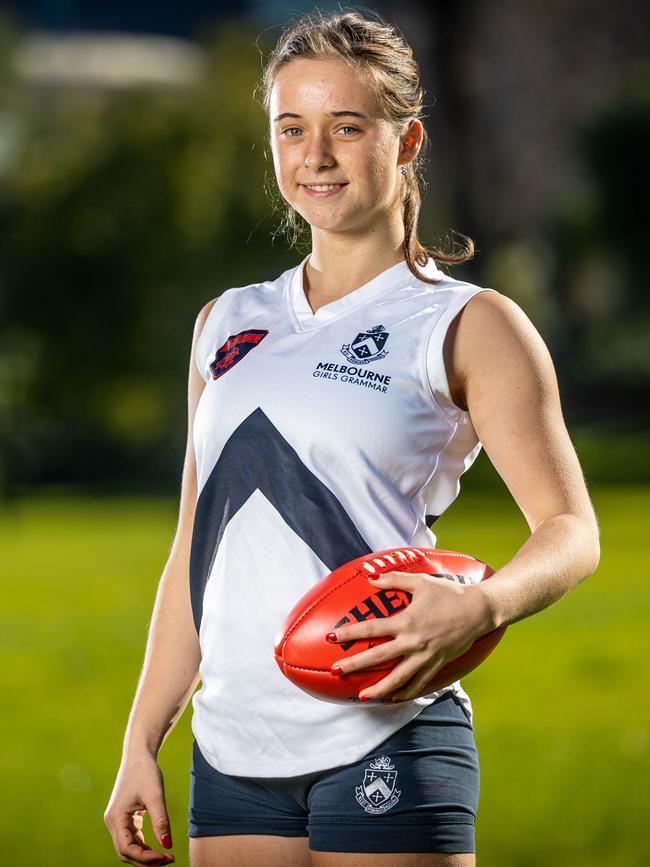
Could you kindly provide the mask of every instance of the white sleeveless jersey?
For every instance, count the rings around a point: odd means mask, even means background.
[[[443,340],[450,322],[473,295],[487,289],[448,277],[430,259],[423,273],[437,281],[433,286],[415,278],[402,261],[346,295],[312,312],[302,287],[305,260],[276,279],[226,290],[210,311],[197,343],[196,362],[206,383],[197,408],[193,433],[199,486],[190,559],[190,598],[201,647],[200,688],[193,696],[192,730],[205,759],[222,773],[257,777],[292,776],[355,762],[447,691],[454,690],[472,720],[471,701],[458,682],[428,696],[394,705],[334,704],[311,697],[284,677],[274,660],[274,638],[289,610],[317,582],[345,562],[372,551],[401,546],[436,547],[436,535],[427,527],[448,508],[460,490],[459,478],[482,449],[468,414],[452,404],[443,359]]]

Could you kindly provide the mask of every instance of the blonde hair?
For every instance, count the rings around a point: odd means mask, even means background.
[[[356,11],[323,13],[318,9],[301,17],[286,27],[266,61],[261,80],[255,89],[262,94],[261,105],[269,117],[271,91],[278,69],[297,58],[339,58],[351,64],[359,74],[363,74],[374,91],[387,119],[393,124],[398,134],[404,134],[413,119],[422,119],[424,91],[420,85],[419,69],[411,48],[394,26],[388,24],[376,13],[377,20],[368,20]],[[407,264],[414,276],[427,283],[437,282],[419,272],[418,266],[424,267],[431,256],[438,264],[455,265],[473,258],[475,249],[472,238],[462,235],[466,242],[457,252],[426,248],[418,239],[418,220],[425,181],[422,174],[422,165],[429,146],[429,138],[425,129],[422,144],[416,157],[406,167],[408,172],[403,178],[402,215],[405,230],[404,251]],[[283,199],[284,215],[279,228],[285,230],[293,247],[306,229],[305,220]]]

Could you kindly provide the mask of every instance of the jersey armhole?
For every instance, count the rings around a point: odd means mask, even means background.
[[[215,300],[207,316],[196,344],[195,359],[196,365],[203,379],[207,383],[210,379],[209,365],[213,348],[212,343],[218,324],[225,314],[234,294],[231,289],[226,289]]]
[[[458,292],[447,305],[440,316],[433,325],[427,344],[425,355],[425,379],[432,399],[435,404],[452,423],[459,424],[466,424],[470,422],[470,416],[469,412],[458,407],[452,400],[444,359],[443,347],[446,335],[451,323],[469,301],[480,292],[497,290],[486,287],[473,287]]]

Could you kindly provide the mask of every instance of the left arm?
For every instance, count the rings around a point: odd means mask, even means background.
[[[460,382],[472,423],[487,454],[521,510],[532,533],[510,561],[480,586],[490,605],[492,627],[512,624],[553,604],[597,568],[600,555],[598,526],[578,459],[564,422],[556,376],[550,354],[543,340],[522,309],[504,295],[483,292],[470,301],[458,323],[455,345]]]
[[[548,349],[532,323],[517,304],[501,294],[485,292],[472,297],[452,323],[445,341],[445,360],[453,401],[468,411],[480,442],[521,510],[532,533],[510,561],[486,581],[463,587],[423,575],[387,572],[379,579],[379,585],[411,590],[414,596],[408,608],[389,619],[393,639],[343,660],[339,665],[345,674],[402,655],[402,659],[387,676],[363,693],[373,700],[391,695],[397,699],[412,699],[427,692],[426,685],[443,665],[465,652],[478,637],[498,627],[514,623],[553,604],[597,568],[600,555],[598,525],[578,459],[564,423],[556,375]],[[385,620],[368,620],[360,624],[347,624],[337,629],[337,642],[388,634]]]

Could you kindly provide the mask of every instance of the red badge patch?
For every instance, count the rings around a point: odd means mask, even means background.
[[[217,349],[214,360],[209,365],[214,380],[220,377],[239,361],[268,334],[268,330],[256,329],[248,329],[237,334],[229,336],[222,346]]]

